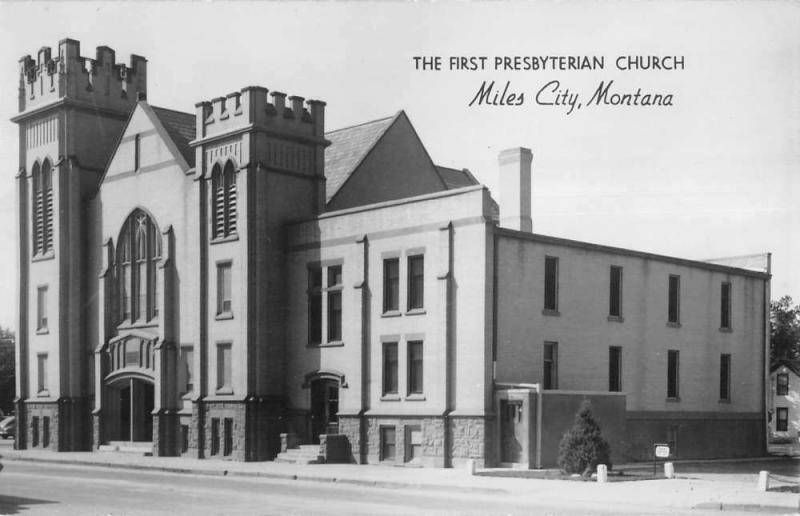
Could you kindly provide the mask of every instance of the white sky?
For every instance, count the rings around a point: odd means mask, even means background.
[[[4,168],[0,184],[0,260],[0,325],[15,327],[16,272],[15,174],[18,168],[17,127],[8,121],[17,111],[18,59],[46,45],[54,48],[64,36],[81,40],[83,56],[94,57],[96,46],[107,45],[116,50],[119,63],[135,52],[148,58],[148,100],[154,105],[194,112],[194,104],[253,84],[327,102],[326,123],[328,130],[386,116],[405,109],[436,164],[469,169],[485,184],[495,188],[498,151],[522,145],[533,149],[533,219],[535,232],[695,259],[771,251],[773,255],[773,299],[789,293],[800,303],[800,173],[800,4],[788,2],[627,3],[617,2],[494,3],[258,3],[252,2],[172,3],[0,3],[0,161]],[[416,55],[606,55],[605,71],[416,72],[411,58]],[[566,117],[562,109],[535,105],[535,91],[554,78],[587,101],[600,81],[614,80],[620,91],[642,89],[675,94],[672,108],[585,108]],[[613,66],[614,57],[621,54],[685,55],[684,71],[620,72]],[[518,107],[467,106],[483,80],[512,81],[512,90],[525,92],[526,103]]]

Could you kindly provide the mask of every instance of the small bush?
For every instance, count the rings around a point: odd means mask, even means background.
[[[567,473],[572,474],[578,473],[584,476],[590,475],[596,468],[597,464],[605,464],[611,470],[610,447],[606,440],[602,437],[600,427],[594,419],[590,409],[590,403],[587,399],[582,404],[575,417],[573,427],[563,435],[559,445],[558,466]]]

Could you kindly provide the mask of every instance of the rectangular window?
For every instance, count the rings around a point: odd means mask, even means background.
[[[408,394],[423,394],[423,341],[412,341],[408,343]]]
[[[679,351],[675,350],[668,350],[667,384],[667,397],[671,399],[679,399]]]
[[[777,408],[776,431],[788,431],[788,408],[787,407]]]
[[[611,346],[609,349],[609,391],[614,392],[621,392],[621,362],[622,348],[617,346]]]
[[[408,310],[420,309],[424,308],[424,255],[408,256]]]
[[[232,311],[232,306],[231,263],[227,262],[228,263],[219,263],[217,266],[217,314],[230,314]]]
[[[44,415],[42,422],[42,447],[46,448],[49,447],[50,441],[50,417]]]
[[[387,342],[383,344],[383,395],[398,394],[398,344],[395,342]]]
[[[193,350],[193,346],[181,346],[180,350],[179,365],[179,376],[180,394],[182,395],[193,392],[193,373],[194,367]]]
[[[618,266],[610,266],[610,284],[609,307],[609,315],[613,317],[621,317],[622,313],[622,267]]]
[[[308,284],[309,337],[309,343],[314,344],[319,344],[322,340],[322,267],[311,267],[308,271]]]
[[[181,452],[182,454],[187,452],[189,447],[189,425],[181,425]]]
[[[405,462],[415,462],[422,458],[422,434],[421,427],[417,425],[412,426],[405,426],[406,444]]]
[[[224,391],[229,394],[232,390],[232,384],[231,380],[232,376],[231,361],[231,343],[217,344],[217,391]]]
[[[788,395],[789,389],[789,377],[787,373],[782,373],[777,375],[776,386],[776,395],[783,396]]]
[[[721,318],[720,327],[724,329],[731,329],[731,282],[723,282],[721,285]]]
[[[44,331],[48,329],[47,299],[48,290],[48,286],[40,286],[37,290],[37,331]]]
[[[219,446],[220,442],[219,435],[219,418],[211,418],[211,436],[210,451],[210,455],[217,455],[219,452]]]
[[[719,393],[720,400],[730,401],[730,398],[731,354],[722,354],[720,360],[720,388]]]
[[[134,140],[134,169],[135,171],[139,170],[140,166],[140,135],[136,133]]]
[[[544,308],[545,310],[558,311],[558,258],[547,256],[545,259]]]
[[[47,393],[48,389],[48,383],[47,379],[48,373],[47,367],[48,363],[48,356],[45,352],[44,354],[37,354],[37,369],[38,387],[38,391],[40,394]]]
[[[558,368],[557,360],[558,352],[558,344],[554,342],[545,342],[544,345],[543,368],[543,388],[550,390],[558,389],[558,376],[557,372]]]
[[[327,338],[328,342],[341,341],[342,337],[342,266],[330,266],[327,270],[328,275],[327,280],[328,291],[327,295],[328,307],[328,334]]]
[[[399,258],[393,258],[391,259],[385,259],[383,263],[383,282],[384,286],[383,299],[383,312],[387,312],[399,310]]]
[[[223,422],[224,437],[223,444],[223,456],[229,456],[232,454],[233,434],[233,418],[225,418]]]
[[[680,311],[679,307],[680,299],[680,276],[676,275],[669,275],[668,300],[668,322],[671,323],[678,324],[679,322]]]
[[[31,447],[38,447],[39,443],[39,416],[33,416],[31,420]]]
[[[391,426],[380,426],[381,454],[381,460],[386,461],[391,461],[395,460],[396,454],[396,440],[395,427]]]

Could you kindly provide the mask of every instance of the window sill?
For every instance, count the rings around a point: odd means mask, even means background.
[[[665,401],[669,403],[676,403],[681,401],[679,397],[667,397]]]
[[[620,316],[609,315],[606,319],[610,322],[616,322],[623,323],[624,321],[624,317]]]
[[[234,390],[230,387],[225,386],[227,387],[221,387],[217,389],[216,388],[215,394],[220,395],[232,395]]]
[[[232,312],[223,312],[225,313],[220,313],[215,315],[215,320],[229,320],[234,318]]]
[[[239,240],[238,233],[235,233],[227,236],[214,238],[210,240],[209,245],[221,244],[231,242]]]
[[[336,341],[332,341],[325,343],[321,343],[317,344],[317,347],[323,348],[330,347],[342,347],[344,346],[344,342],[340,340]]]
[[[152,320],[145,322],[132,322],[128,320],[125,320],[117,326],[118,330],[123,330],[141,328],[157,328],[159,322]]]
[[[405,315],[409,316],[418,315],[422,315],[426,314],[426,310],[423,308],[416,308],[408,310],[405,314]]]
[[[41,329],[37,329],[35,333],[37,335],[45,335],[49,334],[49,329],[47,328],[39,328]]]
[[[733,329],[729,327],[721,327],[720,329],[719,327],[719,332],[726,333],[733,333]]]
[[[549,316],[556,316],[556,317],[560,316],[560,312],[558,310],[548,309],[543,309],[542,311],[542,315]]]
[[[393,394],[385,394],[380,397],[381,401],[401,401],[399,394],[391,393]]]
[[[406,401],[425,401],[426,399],[424,394],[420,393],[411,393],[413,394],[408,394],[405,398]]]
[[[49,397],[50,395],[49,390],[45,390],[47,389],[37,392],[37,397]]]
[[[50,250],[43,254],[36,254],[32,256],[31,261],[34,262],[44,261],[54,259],[55,256],[54,251]]]
[[[399,317],[403,314],[398,310],[392,310],[390,311],[382,312],[381,317],[384,318]]]
[[[667,322],[666,325],[667,327],[676,328],[680,328],[682,327],[680,323],[678,322]]]
[[[718,402],[718,403],[723,404],[731,404],[731,400],[729,399],[720,399]]]

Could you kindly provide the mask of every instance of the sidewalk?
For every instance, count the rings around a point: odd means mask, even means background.
[[[25,461],[64,465],[72,465],[157,471],[173,473],[263,478],[287,481],[331,482],[367,487],[421,490],[440,493],[457,492],[463,495],[486,496],[511,495],[520,500],[545,501],[557,504],[565,502],[590,507],[599,503],[625,505],[632,507],[670,509],[681,512],[695,509],[730,510],[763,513],[795,514],[798,510],[798,494],[790,492],[759,492],[753,475],[692,474],[690,478],[681,478],[680,464],[676,464],[677,479],[647,480],[601,484],[593,482],[472,476],[462,469],[419,468],[372,465],[329,464],[317,465],[300,465],[269,462],[240,462],[169,457],[147,457],[111,452],[54,452],[34,450],[10,450],[0,450],[0,463],[7,461]]]

